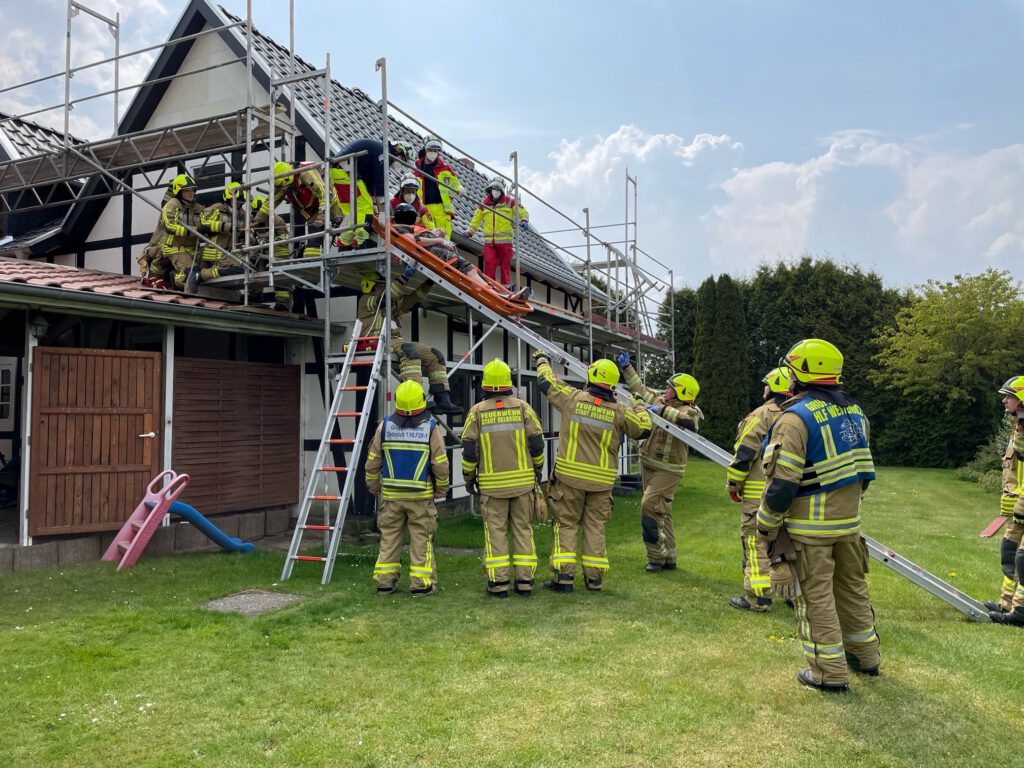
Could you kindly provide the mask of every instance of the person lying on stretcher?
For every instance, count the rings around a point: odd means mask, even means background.
[[[468,277],[482,287],[492,290],[496,288],[495,284],[487,282],[478,268],[459,256],[455,244],[445,238],[443,229],[428,230],[416,225],[417,213],[412,205],[401,203],[394,210],[394,226],[400,233],[412,236],[417,243]],[[520,301],[525,299],[529,289],[524,288],[509,295],[510,299]]]

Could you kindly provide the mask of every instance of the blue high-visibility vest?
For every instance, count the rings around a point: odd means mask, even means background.
[[[382,449],[383,459],[381,471],[381,484],[384,491],[396,491],[405,496],[410,493],[425,492],[432,489],[430,474],[430,436],[437,421],[433,417],[413,427],[399,427],[389,416],[385,418],[382,433]]]

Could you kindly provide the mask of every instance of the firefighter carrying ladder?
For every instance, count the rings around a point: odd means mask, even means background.
[[[353,493],[364,440],[371,413],[385,355],[385,348],[377,336],[361,337],[362,325],[357,319],[353,329],[353,339],[347,346],[314,465],[300,509],[292,540],[281,575],[281,581],[289,579],[296,561],[320,562],[324,564],[322,584],[329,583],[340,543],[348,505]],[[299,554],[305,532],[323,532],[325,540],[324,556]],[[354,368],[370,367],[369,379],[367,385],[349,385],[348,380]],[[333,445],[350,450],[346,466],[335,466],[331,460]],[[357,400],[362,396],[362,404],[358,410],[342,411],[342,401],[347,392],[355,392]],[[344,482],[339,481],[340,495],[331,494],[329,477],[344,474]],[[357,419],[354,438],[341,437],[347,430],[340,429],[341,423],[350,424],[352,419]],[[315,505],[322,505],[322,523],[309,523],[309,516]]]
[[[474,310],[489,319],[515,337],[546,353],[553,363],[562,362],[574,373],[586,379],[587,365],[569,354],[562,348],[525,327],[519,320],[505,317],[490,309],[471,294],[444,280],[393,244],[392,249],[393,255],[454,295]],[[862,534],[871,557],[975,621],[988,622],[990,618],[984,605],[866,535]],[[722,467],[728,467],[732,460],[732,455],[717,445],[696,433],[681,428],[652,413],[651,418],[654,423]],[[616,394],[621,401],[631,403],[634,397],[621,383],[616,389]]]

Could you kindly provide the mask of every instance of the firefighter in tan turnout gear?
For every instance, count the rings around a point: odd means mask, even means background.
[[[1011,378],[998,391],[1004,395],[1003,402],[1005,410],[1013,415],[1015,422],[1013,435],[1007,450],[1008,459],[1004,461],[1004,505],[1010,493],[1006,490],[1016,481],[1017,485],[1010,519],[1001,544],[1001,563],[1003,570],[1003,588],[999,605],[987,604],[993,622],[1024,627],[1024,482],[1021,482],[1024,463],[1024,375]]]
[[[761,464],[762,441],[781,413],[781,404],[792,394],[788,367],[779,367],[769,372],[762,380],[765,385],[763,395],[765,402],[746,416],[738,425],[733,459],[727,470],[726,490],[733,501],[741,504],[740,528],[743,557],[743,595],[730,599],[730,605],[739,609],[761,612],[770,610],[772,603],[771,597],[770,562],[765,541],[757,539],[756,516],[765,487],[765,480]]]
[[[643,494],[641,504],[641,528],[647,556],[646,571],[654,573],[664,570],[674,570],[677,566],[676,540],[672,515],[672,504],[677,489],[684,475],[688,454],[688,446],[665,431],[654,426],[651,436],[642,443],[640,460],[643,479]],[[627,387],[646,402],[648,410],[683,428],[696,432],[703,414],[694,404],[700,388],[695,378],[685,373],[678,373],[671,376],[663,392],[645,387],[636,371],[629,362],[628,354],[624,352],[617,356]]]
[[[496,359],[484,366],[482,384],[486,397],[468,411],[461,438],[463,447],[462,470],[468,492],[480,494],[485,546],[483,566],[487,581],[487,591],[490,596],[505,599],[508,595],[510,565],[515,571],[514,593],[527,598],[532,594],[537,560],[531,520],[534,510],[534,489],[539,484],[544,460],[544,441],[539,418],[528,403],[512,395],[511,369],[504,361]],[[508,535],[511,528],[512,552],[510,560]]]
[[[860,497],[876,473],[869,447],[869,424],[862,410],[839,387],[844,357],[834,345],[821,339],[807,339],[797,343],[779,363],[790,369],[794,396],[785,403],[781,414],[766,436],[762,464],[767,485],[757,516],[757,537],[769,544],[768,555],[774,559],[784,531],[791,542],[784,564],[800,585],[793,602],[798,631],[807,665],[796,677],[801,684],[827,692],[848,691],[849,669],[875,677],[879,671],[879,641],[865,577],[869,555],[860,533]]]
[[[533,353],[540,389],[561,414],[560,434],[554,471],[548,489],[548,498],[554,525],[554,541],[550,563],[556,577],[543,585],[557,592],[572,592],[577,560],[577,536],[582,527],[582,562],[586,587],[594,592],[602,589],[604,572],[610,567],[605,548],[605,527],[612,514],[612,487],[617,474],[621,437],[623,433],[634,439],[643,439],[651,433],[651,419],[640,398],[631,408],[615,402],[613,391],[620,377],[616,363],[602,358],[589,365],[587,390],[579,390],[564,383],[555,375],[546,355],[538,350]]]
[[[434,500],[444,498],[449,488],[449,469],[442,430],[426,409],[425,395],[419,382],[405,381],[395,390],[395,412],[379,425],[369,447],[365,467],[366,484],[370,492],[383,498],[378,513],[378,526],[381,535],[379,555],[373,570],[378,595],[394,594],[400,574],[404,531],[409,530],[410,590],[414,597],[432,594],[437,591],[437,576],[433,550],[433,536],[437,528],[437,513]]]
[[[162,255],[157,272],[162,273],[167,267],[168,261],[172,271],[174,286],[180,290],[184,288],[188,273],[195,264],[197,257],[198,240],[195,233],[198,229],[203,208],[195,199],[197,184],[189,174],[180,174],[171,181],[171,196],[163,207],[158,227],[162,235]]]

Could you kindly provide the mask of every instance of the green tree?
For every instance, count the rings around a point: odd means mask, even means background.
[[[660,306],[659,317],[658,338],[674,345],[674,361],[668,355],[647,356],[647,386],[658,387],[674,372],[691,372],[693,368],[693,343],[695,332],[697,298],[694,289],[684,287],[674,292],[674,296],[668,293]],[[669,319],[675,328],[670,329]]]

